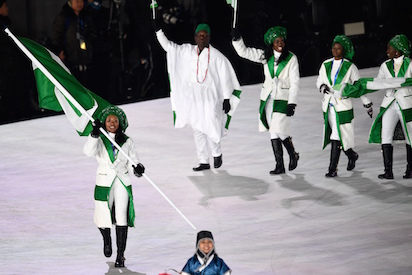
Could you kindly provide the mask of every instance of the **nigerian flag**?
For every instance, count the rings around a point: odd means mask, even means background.
[[[231,5],[234,9],[236,5],[236,1],[238,0],[226,0],[227,4]]]
[[[92,129],[91,121],[97,118],[101,111],[110,104],[105,100],[81,85],[57,56],[41,45],[29,39],[20,37],[15,37],[8,29],[4,29],[14,41],[19,48],[23,51],[32,62],[33,69],[37,86],[39,102],[39,107],[58,112],[63,111],[69,120],[81,136],[88,135]]]
[[[334,86],[333,85],[333,89],[339,93],[342,97],[357,98],[361,97],[363,95],[374,92],[379,90],[388,89],[395,89],[399,88],[412,86],[412,78],[404,78],[398,77],[400,78],[379,79],[381,78],[361,78],[353,84],[338,84]]]

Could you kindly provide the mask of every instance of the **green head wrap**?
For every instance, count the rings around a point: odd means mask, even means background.
[[[199,31],[203,31],[202,30],[210,34],[210,28],[208,24],[207,24],[201,23],[203,24],[199,24],[196,29],[195,32],[195,36]]]
[[[285,41],[287,38],[287,32],[286,28],[280,26],[276,26],[271,28],[265,33],[264,37],[264,41],[267,46],[268,46],[272,45],[274,40],[278,37],[282,37]]]
[[[400,34],[401,35],[397,35],[390,40],[389,43],[394,49],[403,53],[404,55],[409,57],[410,53],[411,46],[411,42],[408,39],[406,35]]]
[[[343,46],[344,52],[344,57],[347,59],[352,60],[352,59],[354,55],[355,54],[353,45],[351,41],[347,36],[343,35],[338,35],[334,38],[333,43],[333,44],[338,43]]]
[[[99,120],[104,124],[106,120],[109,115],[114,115],[118,117],[120,126],[123,132],[124,131],[125,131],[128,126],[128,121],[126,116],[123,110],[116,106],[109,106],[102,110],[102,111],[99,116]]]

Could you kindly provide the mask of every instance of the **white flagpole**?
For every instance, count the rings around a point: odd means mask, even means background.
[[[44,67],[42,63],[38,61],[30,51],[14,36],[8,28],[4,29],[4,30],[13,40],[16,44],[23,52],[42,72],[59,90],[79,111],[83,114],[87,116],[90,121],[94,122],[94,119],[72,96],[64,87],[61,83],[56,80],[48,70]],[[197,229],[194,226],[183,214],[167,197],[156,185],[145,173],[143,175],[149,182],[166,200],[189,224],[193,229]],[[101,126],[99,129],[122,154],[130,161],[132,165],[136,166],[137,165],[127,154],[109,135]]]
[[[155,16],[155,0],[152,0],[152,4],[151,5],[153,13],[153,19],[157,18]]]
[[[236,26],[237,9],[238,0],[231,0],[234,1],[235,5],[234,3],[234,13],[233,24],[233,28],[237,27]]]

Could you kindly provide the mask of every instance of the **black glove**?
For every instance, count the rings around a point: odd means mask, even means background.
[[[330,89],[326,84],[322,84],[319,89],[319,91],[320,93],[329,94],[330,90]]]
[[[223,109],[226,115],[230,110],[231,108],[229,99],[224,99],[223,104]]]
[[[368,109],[366,110],[368,115],[372,118],[373,114],[373,110],[372,106],[373,104],[372,102],[363,106]]]
[[[135,166],[133,164],[132,168],[133,166],[133,171],[135,176],[139,177],[143,176],[142,175],[145,171],[145,166],[144,168],[143,164],[139,163]]]
[[[240,33],[239,32],[236,28],[232,28],[230,35],[232,36],[232,40],[234,41],[238,41],[241,37]]]
[[[296,104],[289,104],[287,105],[286,114],[288,116],[293,116],[295,112],[295,110]]]
[[[93,129],[91,133],[91,136],[94,138],[98,138],[100,134],[100,132],[99,128],[102,127],[102,123],[97,119],[96,118],[92,124],[93,128]]]
[[[158,25],[158,23],[156,19],[152,19],[152,27],[156,33],[158,31],[161,29]]]

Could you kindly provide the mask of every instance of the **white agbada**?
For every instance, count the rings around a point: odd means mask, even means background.
[[[234,112],[239,101],[240,90],[240,86],[234,70],[228,59],[218,50],[211,45],[198,54],[198,45],[184,44],[180,45],[168,40],[163,31],[160,30],[156,32],[157,38],[160,44],[167,53],[167,65],[170,82],[172,107],[175,117],[175,128],[182,128],[188,125],[197,130],[205,134],[215,143],[219,143],[226,132],[230,119]],[[226,115],[222,109],[224,99],[230,99],[231,111]]]

